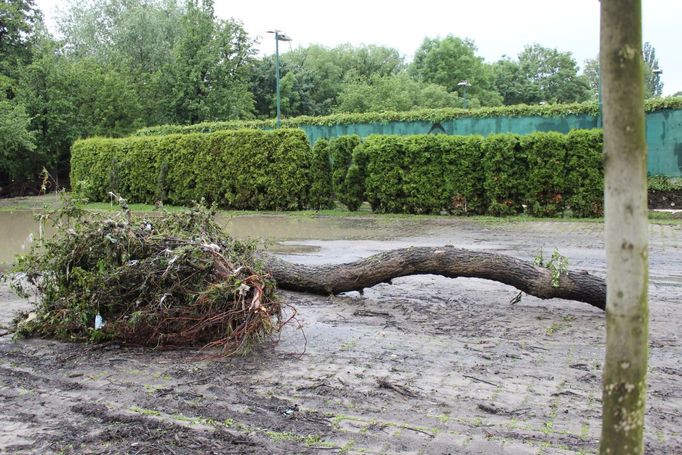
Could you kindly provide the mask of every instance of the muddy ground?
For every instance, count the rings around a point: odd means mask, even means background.
[[[0,338],[0,450],[7,453],[300,454],[354,453],[389,454],[595,453],[600,432],[601,392],[600,383],[604,336],[604,313],[585,304],[560,300],[544,301],[528,296],[511,306],[517,292],[512,287],[481,280],[421,276],[404,278],[356,294],[324,298],[283,291],[282,298],[297,307],[302,331],[293,325],[283,332],[279,343],[267,345],[243,358],[208,360],[196,351],[158,351],[117,346],[86,346],[43,340],[12,341],[8,335]],[[604,276],[603,225],[596,223],[548,222],[478,222],[449,218],[406,221],[392,220],[389,229],[361,220],[336,221],[370,233],[363,239],[341,233],[328,240],[293,240],[277,247],[289,260],[308,263],[343,262],[386,249],[411,245],[453,245],[531,258],[542,248],[547,256],[555,246],[569,259],[569,266]],[[652,454],[682,453],[682,363],[680,293],[682,286],[682,225],[651,225],[650,368],[646,423],[646,452]],[[0,290],[0,323],[7,325],[14,311],[28,306],[3,286]],[[276,223],[276,218],[251,218],[253,224]],[[373,225],[383,233],[372,238]]]

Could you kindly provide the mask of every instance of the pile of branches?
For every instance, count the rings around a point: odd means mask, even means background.
[[[38,297],[35,310],[16,321],[16,334],[44,337],[73,341],[117,341],[132,345],[160,347],[198,346],[221,349],[225,355],[244,352],[252,345],[278,332],[285,323],[282,306],[275,294],[275,284],[255,256],[255,244],[236,241],[224,233],[214,220],[215,209],[199,205],[187,212],[172,214],[164,213],[146,218],[133,218],[124,200],[118,198],[122,210],[114,215],[81,211],[71,200],[66,200],[60,209],[42,216],[42,221],[54,224],[55,236],[38,240],[28,255],[19,258],[15,271],[22,273],[24,285],[14,283],[14,289],[25,295],[28,289],[35,289]]]

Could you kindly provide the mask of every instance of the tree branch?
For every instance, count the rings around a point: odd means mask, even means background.
[[[449,247],[414,247],[383,252],[351,263],[313,266],[290,263],[270,255],[263,258],[279,288],[325,295],[367,288],[383,282],[389,282],[394,278],[411,275],[432,274],[453,278],[462,277],[474,277],[492,280],[513,286],[526,293],[543,299],[560,298],[584,302],[601,309],[605,309],[606,293],[605,281],[584,271],[563,273],[557,287],[552,286],[552,274],[549,269],[537,266],[530,262],[503,255]]]

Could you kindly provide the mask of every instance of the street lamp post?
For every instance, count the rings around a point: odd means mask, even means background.
[[[467,109],[468,105],[467,98],[467,87],[471,86],[467,79],[462,81],[460,81],[457,85],[461,87],[462,87],[463,91],[464,109]]]
[[[279,49],[279,41],[292,41],[292,39],[283,33],[279,30],[273,30],[267,32],[275,34],[276,50],[276,110],[277,114],[276,119],[276,125],[278,129],[281,125],[281,116],[280,93],[280,72]]]

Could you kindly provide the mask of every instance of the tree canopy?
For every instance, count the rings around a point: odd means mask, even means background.
[[[17,179],[34,180],[43,167],[63,177],[67,175],[71,143],[78,138],[96,135],[116,137],[126,135],[141,127],[164,124],[184,124],[235,119],[272,118],[275,114],[275,55],[257,56],[255,42],[238,20],[217,18],[212,0],[72,0],[57,17],[58,38],[48,33],[34,0],[4,0],[0,5],[0,97],[3,134],[7,136],[0,166],[0,188]],[[410,62],[395,48],[373,45],[327,47],[315,44],[295,48],[281,47],[281,104],[283,117],[326,115],[341,112],[402,111],[421,108],[464,107],[462,81],[467,81],[467,107],[583,101],[597,95],[599,63],[587,64],[583,75],[570,53],[533,44],[526,47],[516,58],[505,57],[494,63],[485,62],[472,39],[450,36],[425,38]],[[661,94],[662,80],[654,47],[644,44],[645,75],[651,96]]]
[[[504,104],[536,104],[540,102],[553,103],[565,103],[585,101],[589,98],[589,86],[585,77],[578,74],[578,67],[570,52],[562,52],[556,49],[545,48],[536,43],[525,47],[516,60],[506,58],[501,60],[494,65],[495,87],[504,98]]]
[[[416,81],[404,72],[397,75],[377,76],[372,77],[367,80],[363,79],[348,82],[344,84],[338,97],[338,103],[335,110],[339,112],[357,113],[377,111],[405,111],[422,108],[435,108],[461,106],[462,101],[455,92],[448,92],[446,88],[441,85]]]
[[[461,88],[457,85],[462,81],[466,81],[471,85],[468,89],[468,95],[472,105],[494,106],[502,104],[502,98],[493,87],[493,75],[491,66],[485,63],[483,58],[476,54],[477,48],[472,40],[459,38],[451,35],[441,39],[426,38],[416,52],[410,70],[417,80],[444,86],[449,92],[456,92]]]

